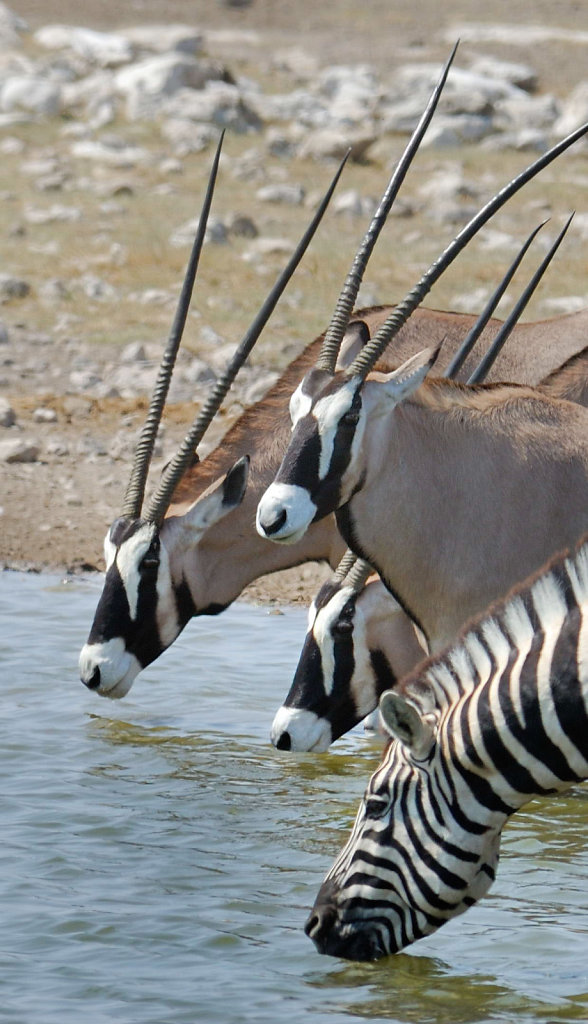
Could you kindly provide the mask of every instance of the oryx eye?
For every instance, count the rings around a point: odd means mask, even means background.
[[[376,819],[381,817],[386,814],[390,807],[390,799],[387,795],[370,794],[365,797],[365,811],[366,817]]]
[[[341,420],[342,425],[350,427],[357,425],[360,417],[360,409],[351,407],[342,417]]]
[[[353,634],[353,625],[351,621],[346,619],[342,619],[334,622],[332,629],[332,634],[335,639],[347,639]]]
[[[140,569],[149,571],[158,567],[160,562],[160,544],[158,538],[155,538],[142,559],[140,563]]]

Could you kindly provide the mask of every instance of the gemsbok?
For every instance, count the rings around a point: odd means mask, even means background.
[[[569,546],[588,525],[588,410],[572,403],[550,399],[529,388],[506,385],[466,388],[448,380],[425,380],[440,350],[430,348],[410,358],[389,375],[376,371],[378,358],[436,281],[484,223],[516,191],[516,179],[504,188],[465,226],[344,371],[336,366],[345,324],[334,316],[315,367],[307,373],[289,401],[293,433],[278,473],[258,505],[256,524],[260,535],[281,544],[298,544],[311,524],[319,523],[335,511],[339,529],[350,550],[375,568],[392,594],[423,634],[433,653],[452,639],[467,618],[483,609],[516,581],[536,570],[554,548]]]
[[[588,539],[586,535],[573,553],[558,557],[467,626],[459,638],[439,656],[428,659],[394,689],[381,695],[380,708],[384,726],[392,738],[382,762],[370,779],[349,839],[322,884],[305,929],[320,952],[353,960],[375,960],[399,951],[468,909],[487,893],[496,876],[502,830],[509,817],[535,796],[559,793],[588,778]]]
[[[264,543],[254,530],[255,506],[278,467],[290,433],[287,411],[289,398],[295,385],[314,362],[324,339],[318,338],[293,362],[263,400],[245,412],[215,451],[199,463],[193,453],[236,372],[236,357],[231,363],[232,373],[219,385],[173,460],[146,511],[141,509],[154,441],[175,359],[165,354],[147,422],[140,439],[121,516],[113,522],[105,541],[106,578],[87,642],[80,655],[80,674],[84,684],[102,696],[123,697],[138,673],[175,640],[192,616],[219,613],[238,597],[247,585],[259,576],[309,561],[327,561],[335,568],[345,548],[332,517],[313,527],[301,544],[286,550]],[[513,344],[504,350],[491,378],[506,377],[535,383],[583,348],[588,327],[588,309],[575,314],[535,324],[521,324],[515,328]],[[400,347],[412,354],[433,338],[445,337],[444,359],[451,359],[476,317],[421,309],[400,334]],[[392,307],[374,307],[345,317],[344,340],[339,358],[342,367],[352,360],[367,338],[385,321]],[[374,215],[366,249],[368,254],[433,112],[441,80]],[[515,180],[510,189],[515,191],[587,130],[586,126],[559,144]],[[274,292],[264,305],[265,319],[246,338],[259,333],[278,297]],[[397,365],[397,353],[393,360],[386,356],[378,364],[383,371]],[[495,333],[497,322],[490,322],[479,344]],[[459,373],[464,380],[474,360],[472,356]],[[246,466],[242,459],[250,456],[248,485],[245,490]],[[349,315],[358,291],[350,297]]]
[[[426,653],[412,624],[370,565],[348,552],[330,580],[323,584],[309,608],[307,632],[291,687],[284,702],[275,715],[270,732],[272,743],[280,750],[325,752],[331,743],[376,710],[380,695],[411,670]],[[588,351],[587,347],[537,388],[543,394],[588,404]],[[560,240],[560,236],[514,307],[512,313],[517,314],[522,300],[537,283]],[[367,720],[370,727],[378,725],[376,716]],[[482,367],[489,367],[486,355]]]

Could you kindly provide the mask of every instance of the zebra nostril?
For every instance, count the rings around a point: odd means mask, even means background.
[[[287,517],[287,513],[285,509],[282,509],[278,516],[270,524],[261,523],[262,527],[266,535],[270,536],[280,530],[286,521]]]
[[[323,950],[326,946],[327,941],[330,933],[336,920],[336,909],[332,904],[328,903],[316,906],[311,913],[305,925],[304,930],[307,936],[313,940],[319,950]]]
[[[92,690],[97,689],[100,685],[100,670],[98,666],[96,666],[93,671],[91,676],[88,680],[84,679],[82,680],[87,687]]]
[[[280,736],[276,743],[276,748],[280,750],[291,750],[291,739],[290,735],[288,731],[284,731]]]

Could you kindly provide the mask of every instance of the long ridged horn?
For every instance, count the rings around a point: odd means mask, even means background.
[[[331,183],[293,254],[271,290],[235,352],[223,375],[218,380],[175,455],[170,462],[150,503],[145,517],[147,521],[160,524],[170,503],[174,491],[186,469],[193,459],[195,450],[219,408],[239,370],[250,353],[312,239],[323,216],[348,158],[349,152],[341,162]]]
[[[489,349],[467,381],[468,385],[480,383],[487,375],[516,323],[524,310],[561,243],[573,219],[574,213],[572,213],[525,289],[502,326],[497,333]]]
[[[434,284],[471,239],[506,202],[529,181],[570,146],[588,132],[588,123],[585,123],[554,146],[503,187],[464,227],[422,277],[420,281],[396,307],[371,341],[366,345],[346,371],[346,376],[365,378],[389,343],[419,305]]]
[[[186,320],[203,243],[215,185],[224,135],[224,130],[220,137],[211,170],[197,230],[169,337],[161,362],[145,422],[135,450],[134,462],[124,498],[122,517],[137,518],[140,514],[153,450]]]
[[[548,221],[544,221],[535,228],[528,237],[509,267],[500,283],[489,299],[482,312],[467,335],[442,376],[451,379],[456,376],[491,317],[529,247],[537,234]]]
[[[359,593],[363,588],[369,576],[376,572],[369,562],[362,559],[358,558],[355,563],[348,572],[344,582],[346,586],[350,586],[354,593]]]
[[[335,570],[333,577],[334,582],[341,582],[346,576],[356,562],[358,557],[348,548],[345,552],[341,560]]]
[[[433,116],[458,46],[457,41],[444,67],[441,76],[392,176],[358,250],[339,297],[328,328],[325,334],[321,351],[316,366],[333,373],[343,337],[351,316],[367,264],[379,235],[422,139]]]

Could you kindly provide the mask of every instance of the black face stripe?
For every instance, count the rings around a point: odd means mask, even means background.
[[[310,414],[301,418],[295,427],[294,436],[297,442],[289,447],[276,478],[276,482],[283,482],[303,488],[311,494],[315,491],[319,477],[319,470],[321,450],[321,442],[316,421]]]
[[[113,563],[107,572],[103,589],[97,607],[88,639],[89,644],[105,643],[118,637],[125,639],[131,635],[133,627],[126,591],[116,563]]]

